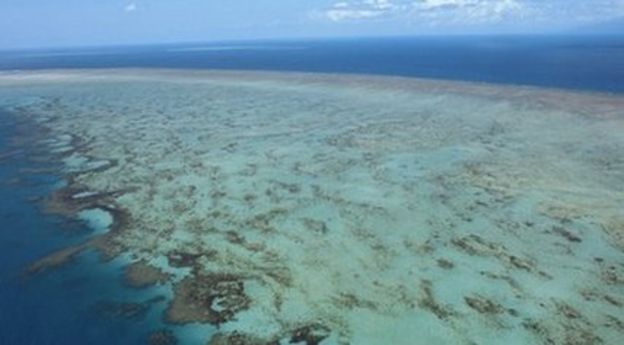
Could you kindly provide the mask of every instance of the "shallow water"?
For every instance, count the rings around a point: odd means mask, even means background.
[[[257,343],[322,340],[322,344],[500,344],[617,344],[624,334],[624,240],[624,158],[624,99],[617,96],[410,79],[296,74],[113,70],[3,74],[0,78],[0,106],[50,129],[42,144],[52,161],[61,162],[74,198],[98,199],[79,215],[96,226],[106,242],[93,244],[102,252],[133,262],[141,259],[171,275],[170,282],[160,287],[171,306],[158,309],[172,325],[202,320],[207,325],[191,329],[169,326],[184,343],[201,343],[237,334]],[[112,232],[100,231],[111,223],[102,213],[107,210],[125,215]]]

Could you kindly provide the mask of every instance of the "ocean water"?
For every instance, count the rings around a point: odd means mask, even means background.
[[[1,56],[2,66],[12,71],[0,73],[0,201],[2,216],[0,278],[0,344],[168,344],[148,341],[152,331],[169,330],[181,344],[388,344],[618,344],[624,333],[624,209],[624,160],[624,101],[620,95],[622,70],[617,39],[546,40],[510,46],[500,41],[489,51],[484,42],[460,53],[447,43],[431,42],[431,57],[420,65],[408,61],[428,51],[412,41],[402,53],[395,41],[316,42],[314,50],[299,43],[126,48],[91,52],[21,52]],[[122,276],[127,265],[142,261],[169,274],[166,283],[143,289],[128,287]],[[111,240],[91,245],[68,263],[29,275],[28,267],[58,250],[100,238]],[[97,199],[72,216],[50,211],[45,201],[57,191],[68,191],[71,199]],[[301,70],[319,72],[347,72],[340,75],[183,70],[193,68]],[[491,81],[509,85],[350,75],[361,73]],[[501,49],[517,52],[518,68],[504,74]],[[539,51],[553,45],[575,51],[560,55]],[[512,84],[551,86],[579,91],[519,87]],[[473,50],[466,66],[451,62]],[[106,67],[159,67],[159,69],[106,69]],[[102,260],[108,251],[117,255],[112,261]],[[122,214],[130,215],[116,232]],[[520,56],[538,56],[543,60],[524,60]],[[56,66],[70,70],[39,71]],[[534,61],[552,61],[544,67]]]
[[[0,266],[0,344],[146,344],[149,336],[152,332],[165,328],[176,329],[169,325],[164,325],[161,316],[166,304],[158,299],[170,293],[160,288],[138,290],[125,285],[122,272],[129,259],[121,257],[112,261],[103,262],[98,252],[90,251],[77,255],[71,262],[49,272],[30,274],[26,270],[33,262],[60,249],[80,243],[102,230],[92,221],[97,221],[98,217],[69,218],[44,212],[43,201],[52,192],[65,185],[63,169],[60,163],[49,158],[49,153],[40,146],[32,133],[39,130],[31,124],[6,112],[0,111],[0,152],[3,156],[0,168],[0,201],[3,223],[0,239],[2,258]],[[189,338],[193,337],[193,327],[182,327]]]
[[[376,74],[528,85],[611,92],[624,92],[624,36],[460,36],[456,37],[432,37],[287,41],[202,43],[152,46],[45,50],[34,51],[0,52],[0,69],[87,68],[128,67],[295,71],[335,73]]]
[[[0,234],[2,257],[0,268],[0,331],[2,344],[110,344],[110,339],[117,339],[122,343],[137,343],[136,334],[127,330],[138,327],[136,323],[128,324],[123,319],[107,318],[97,312],[96,305],[100,300],[124,301],[131,294],[121,291],[118,268],[114,264],[102,266],[94,252],[77,258],[76,265],[69,265],[60,269],[54,274],[31,277],[25,273],[26,267],[39,258],[53,251],[81,241],[92,232],[86,225],[56,216],[44,214],[35,200],[45,197],[62,182],[58,163],[47,161],[36,161],[36,156],[41,154],[37,147],[26,144],[15,145],[16,136],[26,135],[23,121],[19,121],[22,128],[16,133],[16,118],[2,111],[0,128],[1,134],[0,152],[11,154],[2,160],[1,170],[0,201],[3,225]]]

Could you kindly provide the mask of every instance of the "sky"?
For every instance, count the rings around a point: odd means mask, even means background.
[[[13,49],[188,42],[203,42],[233,40],[368,36],[391,36],[445,34],[483,34],[588,32],[616,32],[624,34],[624,0],[0,0],[0,50]]]

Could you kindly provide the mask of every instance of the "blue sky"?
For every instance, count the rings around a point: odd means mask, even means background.
[[[570,30],[598,32],[604,30],[624,32],[624,0],[218,0],[0,0],[0,49],[35,47],[47,47],[227,40],[236,39],[401,35],[475,33],[542,33],[565,32]]]

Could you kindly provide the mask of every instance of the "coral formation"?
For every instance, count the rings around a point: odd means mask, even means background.
[[[96,248],[106,260],[126,254],[134,261],[125,271],[126,280],[133,286],[160,284],[173,289],[164,316],[172,324],[206,323],[219,328],[207,344],[364,344],[395,343],[497,344],[503,342],[581,345],[618,343],[623,333],[624,235],[624,159],[624,99],[620,96],[450,82],[357,76],[146,70],[0,72],[0,106],[45,128],[33,139],[47,152],[42,157],[63,163],[67,184],[44,201],[47,211],[73,217],[89,209],[107,213],[114,219],[105,232],[96,232],[82,244],[56,252],[34,263],[29,270],[33,274],[66,263],[86,249]],[[172,343],[168,331],[158,331],[148,338],[153,343]],[[135,305],[109,309],[123,315],[140,315]]]

